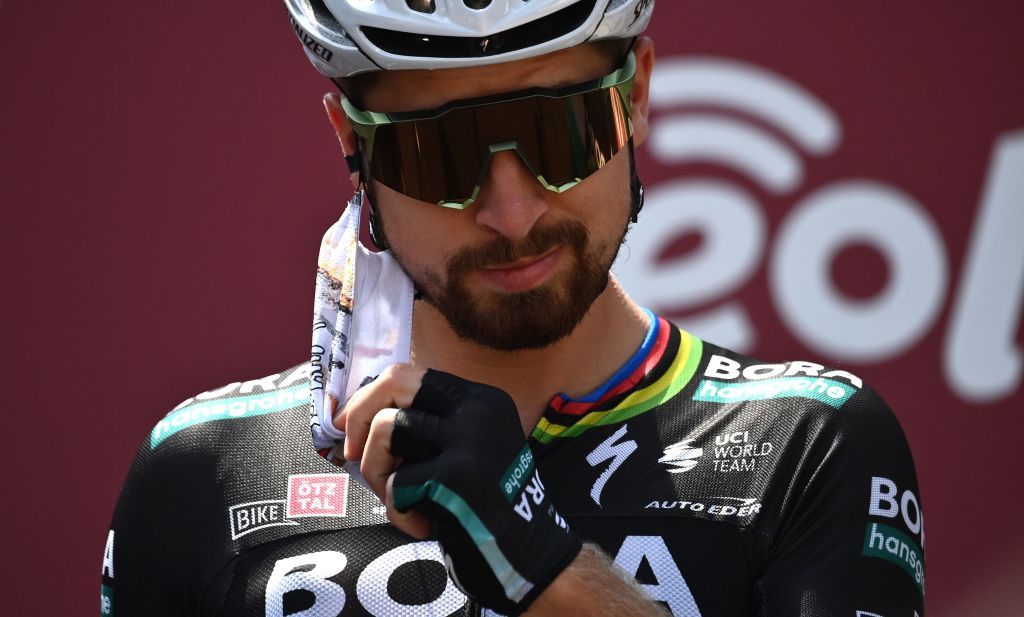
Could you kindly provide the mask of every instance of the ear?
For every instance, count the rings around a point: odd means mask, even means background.
[[[339,141],[344,156],[349,157],[358,153],[357,139],[341,104],[341,97],[336,93],[329,93],[324,95],[323,102],[329,121],[334,129]],[[353,172],[351,176],[354,188],[358,186],[358,172]]]
[[[655,58],[654,45],[652,39],[648,37],[639,37],[632,49],[636,59],[636,69],[631,96],[633,132],[634,145],[638,146],[646,140],[650,131],[649,119],[650,101],[650,84]]]

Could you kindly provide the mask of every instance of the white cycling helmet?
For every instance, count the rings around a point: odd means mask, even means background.
[[[327,78],[338,79],[369,71],[473,66],[504,62],[540,55],[591,41],[632,38],[644,31],[651,17],[655,0],[285,0],[293,27],[312,63]]]

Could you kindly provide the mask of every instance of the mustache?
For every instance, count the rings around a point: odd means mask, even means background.
[[[469,271],[481,268],[497,266],[521,259],[543,254],[553,248],[563,244],[572,246],[580,255],[587,245],[589,234],[585,226],[580,221],[566,220],[541,228],[534,228],[527,237],[515,244],[506,238],[500,238],[484,246],[464,248],[447,258],[447,268],[450,279]]]

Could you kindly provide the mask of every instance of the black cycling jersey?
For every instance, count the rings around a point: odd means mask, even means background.
[[[900,426],[883,401],[854,375],[807,362],[764,364],[700,340],[658,318],[640,351],[603,387],[580,400],[557,394],[529,439],[548,493],[574,533],[599,545],[675,616],[822,615],[905,617],[924,615],[924,529],[913,462]],[[448,580],[437,544],[410,538],[390,526],[378,499],[353,476],[321,459],[310,446],[306,364],[283,373],[201,394],[183,403],[158,423],[139,450],[116,507],[103,558],[101,608],[104,615],[426,616],[483,614]]]

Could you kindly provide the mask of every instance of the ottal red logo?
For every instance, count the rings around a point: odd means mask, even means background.
[[[347,474],[304,474],[289,476],[289,480],[287,500],[287,518],[335,516],[342,517],[346,514],[347,493],[349,477]]]

